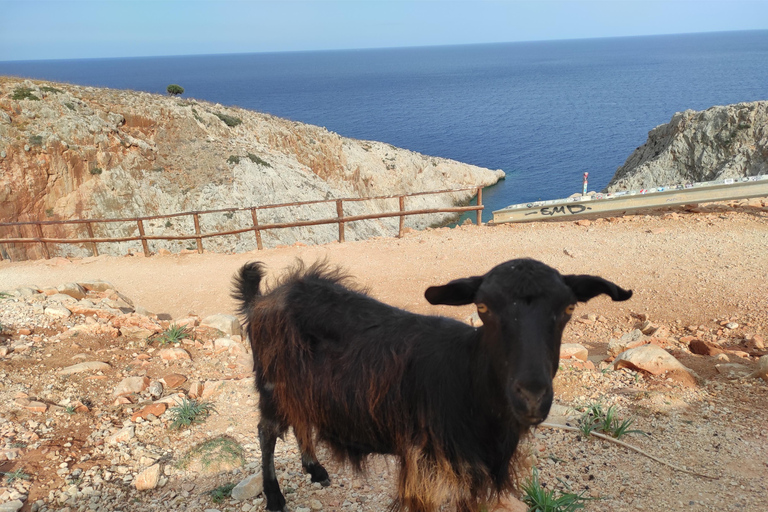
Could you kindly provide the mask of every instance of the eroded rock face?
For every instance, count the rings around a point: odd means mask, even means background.
[[[617,171],[604,191],[611,192],[621,190],[640,189],[685,183],[734,178],[768,173],[768,100],[715,107],[699,112],[691,110],[675,113],[669,123],[658,126],[650,131],[647,142],[636,150]]]
[[[0,222],[149,216],[159,214],[351,197],[383,196],[422,191],[491,185],[503,177],[503,173],[444,159],[426,156],[381,143],[348,139],[320,127],[285,120],[265,114],[188,99],[3,77],[0,84]],[[262,232],[263,244],[268,247],[298,242],[327,243],[339,237],[336,224]],[[259,224],[336,217],[335,203],[259,211]],[[245,212],[201,215],[200,222],[202,233],[240,229],[252,226],[251,213]],[[347,224],[345,239],[354,240],[397,233],[398,218]],[[147,236],[194,234],[192,217],[144,222]],[[212,251],[244,251],[256,248],[253,232],[236,236],[205,239],[205,248]],[[408,209],[435,208],[469,200],[471,192],[406,199]],[[349,203],[344,206],[345,217],[399,209],[397,199]],[[138,236],[138,226],[130,224],[94,224],[94,237]],[[52,256],[91,256],[89,245],[50,245]],[[140,243],[133,241],[98,245],[100,253],[122,254],[141,251]],[[7,248],[12,259],[42,256],[42,248],[37,244]],[[150,241],[150,251],[188,249],[195,241]],[[406,225],[421,229],[441,218],[407,217]],[[62,237],[75,229],[49,225],[44,228],[46,237]],[[23,87],[38,99],[12,100],[13,93]],[[35,225],[21,230],[24,236],[37,236]],[[80,237],[87,236],[83,224],[76,231]]]

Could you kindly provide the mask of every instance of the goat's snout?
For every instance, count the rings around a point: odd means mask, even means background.
[[[553,398],[553,390],[550,383],[539,381],[529,382],[517,381],[512,384],[512,399],[513,409],[516,413],[518,420],[529,425],[536,425],[544,421],[549,413]]]

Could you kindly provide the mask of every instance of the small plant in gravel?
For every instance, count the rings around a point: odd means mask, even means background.
[[[634,420],[632,419],[620,420],[616,414],[615,406],[611,406],[607,410],[603,410],[602,404],[597,403],[589,405],[579,420],[579,430],[584,437],[588,437],[594,431],[599,431],[618,439],[629,433],[644,433],[640,430],[630,430],[629,428]]]
[[[76,407],[73,405],[69,405],[71,406],[66,406],[64,411],[66,414],[73,415],[76,413]]]
[[[223,502],[227,498],[231,497],[232,491],[237,484],[232,483],[228,483],[211,490],[208,494],[210,494],[213,502],[217,504]]]
[[[180,326],[173,324],[167,328],[157,339],[161,346],[174,343],[179,343],[183,339],[192,337],[192,330],[187,326]]]
[[[15,480],[29,480],[31,475],[24,473],[23,468],[19,468],[12,472],[4,472],[1,474],[5,475],[8,485],[12,484]]]
[[[583,494],[568,493],[560,493],[555,490],[547,490],[539,480],[538,471],[534,468],[531,478],[523,484],[521,488],[523,492],[522,501],[529,507],[527,512],[569,512],[586,508],[584,503],[594,498],[584,497]]]
[[[194,423],[199,423],[205,420],[212,412],[216,412],[214,405],[207,402],[199,402],[193,399],[189,400],[183,397],[182,402],[179,406],[170,409],[173,420],[169,428],[174,429],[179,429],[190,426]]]

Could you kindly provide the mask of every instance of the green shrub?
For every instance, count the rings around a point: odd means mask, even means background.
[[[254,163],[267,167],[273,167],[269,163],[262,159],[258,156],[249,152],[248,154],[247,152],[247,157]]]
[[[22,100],[26,99],[38,101],[41,99],[34,95],[32,89],[27,87],[20,87],[15,89],[11,97],[12,100]]]
[[[42,146],[43,141],[43,137],[40,135],[29,136],[29,141],[30,145],[35,146]]]
[[[90,170],[90,172],[93,175],[98,175],[102,174],[103,170],[101,168],[97,167],[94,168]]]
[[[232,155],[227,159],[227,163],[236,165],[239,164],[241,157],[236,155]]]
[[[237,486],[233,483],[229,483],[211,490],[209,493],[213,502],[218,504],[224,501],[224,499],[231,497],[232,490]]]
[[[42,92],[54,93],[58,94],[59,93],[63,93],[63,91],[59,89],[52,87],[48,86],[44,86],[40,88]]]
[[[73,111],[75,110],[75,108],[74,104],[70,102],[67,102],[63,104],[68,108]]]
[[[170,84],[166,89],[169,95],[174,96],[176,96],[184,93],[184,88],[176,84]]]
[[[221,120],[229,127],[234,127],[242,123],[242,120],[236,117],[221,113],[215,113],[216,116]]]

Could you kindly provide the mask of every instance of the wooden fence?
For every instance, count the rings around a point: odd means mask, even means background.
[[[354,198],[331,199],[247,207],[199,211],[131,218],[105,219],[88,219],[53,221],[32,221],[8,223],[0,223],[0,228],[16,228],[20,235],[15,238],[0,238],[0,243],[9,244],[41,244],[43,254],[46,259],[50,258],[49,244],[89,244],[94,257],[99,255],[97,243],[108,243],[140,241],[145,255],[150,256],[148,240],[195,240],[198,254],[203,252],[203,240],[209,238],[250,232],[254,233],[258,250],[263,249],[261,232],[266,230],[332,224],[338,224],[338,242],[345,242],[345,223],[382,218],[400,217],[398,237],[403,235],[405,216],[426,214],[477,211],[477,224],[481,224],[482,206],[482,187],[471,187],[400,195]],[[278,208],[302,206],[334,202],[336,206],[336,217],[312,220],[267,224],[259,224],[257,211]],[[406,199],[410,197],[470,191],[476,191],[477,205],[430,208],[432,209],[406,210]],[[251,211],[252,226],[233,230],[208,233],[202,233],[200,226],[200,216],[217,213],[233,214],[239,211]],[[145,235],[144,221],[176,218],[189,216],[193,218],[195,233],[187,235]],[[395,211],[352,216],[344,216],[344,203],[390,199],[399,199],[399,210]],[[134,223],[138,229],[138,236],[131,236],[107,238],[98,238],[94,236],[94,225],[101,223]],[[84,225],[89,236],[85,238],[59,238],[44,236],[44,226]],[[26,237],[21,235],[22,226],[33,226],[37,236]],[[0,251],[0,260],[4,258]]]

